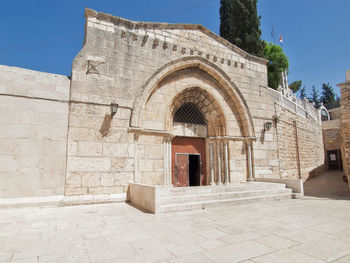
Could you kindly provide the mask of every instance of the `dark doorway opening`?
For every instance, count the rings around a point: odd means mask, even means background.
[[[200,155],[190,154],[189,157],[189,186],[200,186]]]
[[[342,164],[341,151],[339,150],[328,150],[327,153],[327,165],[328,170],[335,170],[337,169],[342,170]]]

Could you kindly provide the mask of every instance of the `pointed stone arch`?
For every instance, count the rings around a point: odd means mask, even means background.
[[[228,95],[232,103],[237,109],[240,120],[242,123],[242,135],[248,137],[255,137],[253,122],[247,105],[241,93],[238,88],[224,71],[214,64],[201,57],[185,57],[170,62],[164,65],[155,72],[146,82],[135,101],[130,124],[133,127],[140,127],[140,122],[141,114],[148,100],[157,89],[158,84],[167,76],[175,72],[183,69],[195,67],[211,76]]]

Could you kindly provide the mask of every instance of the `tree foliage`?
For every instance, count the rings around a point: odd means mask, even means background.
[[[299,98],[302,100],[305,98],[306,98],[306,89],[304,85],[300,90]]]
[[[331,103],[336,101],[336,98],[335,93],[333,89],[329,83],[323,83],[322,86],[322,91],[321,100],[323,104]]]
[[[281,73],[286,70],[288,69],[289,64],[287,56],[284,54],[283,49],[279,46],[275,44],[271,43],[268,43],[264,48],[264,54],[265,58],[269,60],[268,67],[268,86],[274,89],[277,89],[281,81]]]
[[[315,103],[315,107],[318,108],[321,106],[320,101],[319,95],[317,90],[316,89],[314,85],[312,88],[312,91],[311,96],[309,100],[310,100]]]
[[[289,86],[290,89],[295,93],[299,90],[302,85],[302,81],[300,80],[292,82]]]
[[[220,36],[249,53],[255,55],[262,57],[265,43],[260,37],[262,32],[260,29],[260,18],[257,14],[257,0],[221,0],[220,5]]]

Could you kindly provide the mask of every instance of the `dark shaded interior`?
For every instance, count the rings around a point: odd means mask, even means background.
[[[200,155],[197,155],[189,154],[189,186],[200,186]]]

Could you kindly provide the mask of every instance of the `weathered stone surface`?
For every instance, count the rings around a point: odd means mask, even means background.
[[[0,185],[0,197],[46,195],[63,192],[64,185],[66,195],[119,193],[127,190],[128,183],[132,181],[153,185],[164,184],[168,179],[164,178],[175,171],[170,162],[171,140],[174,136],[184,136],[206,138],[206,152],[209,153],[209,143],[214,141],[214,180],[223,179],[227,169],[230,183],[246,182],[250,170],[255,178],[308,178],[315,170],[322,168],[324,158],[321,128],[316,111],[304,103],[267,88],[267,75],[266,60],[249,55],[203,27],[196,25],[142,23],[130,21],[86,9],[86,42],[73,62],[71,82],[67,77],[0,66],[0,112],[1,116],[0,143],[0,178],[7,182]],[[203,115],[207,125],[173,123],[174,113],[185,103],[194,103]],[[210,164],[207,153],[204,168],[208,179],[203,181],[209,184]],[[252,169],[248,164],[248,144],[252,144],[251,150]],[[111,114],[111,103],[119,105],[116,114]],[[273,122],[271,129],[264,131],[265,122]],[[227,144],[227,165],[224,156],[224,144]],[[217,151],[217,142],[222,143],[221,150]],[[293,121],[296,121],[297,130],[293,128]],[[18,187],[19,182],[29,182]]]
[[[7,66],[0,66],[0,117],[0,183],[0,198],[40,196],[58,195],[64,193],[65,170],[66,164],[66,144],[68,120],[68,111],[69,81],[68,77]]]

